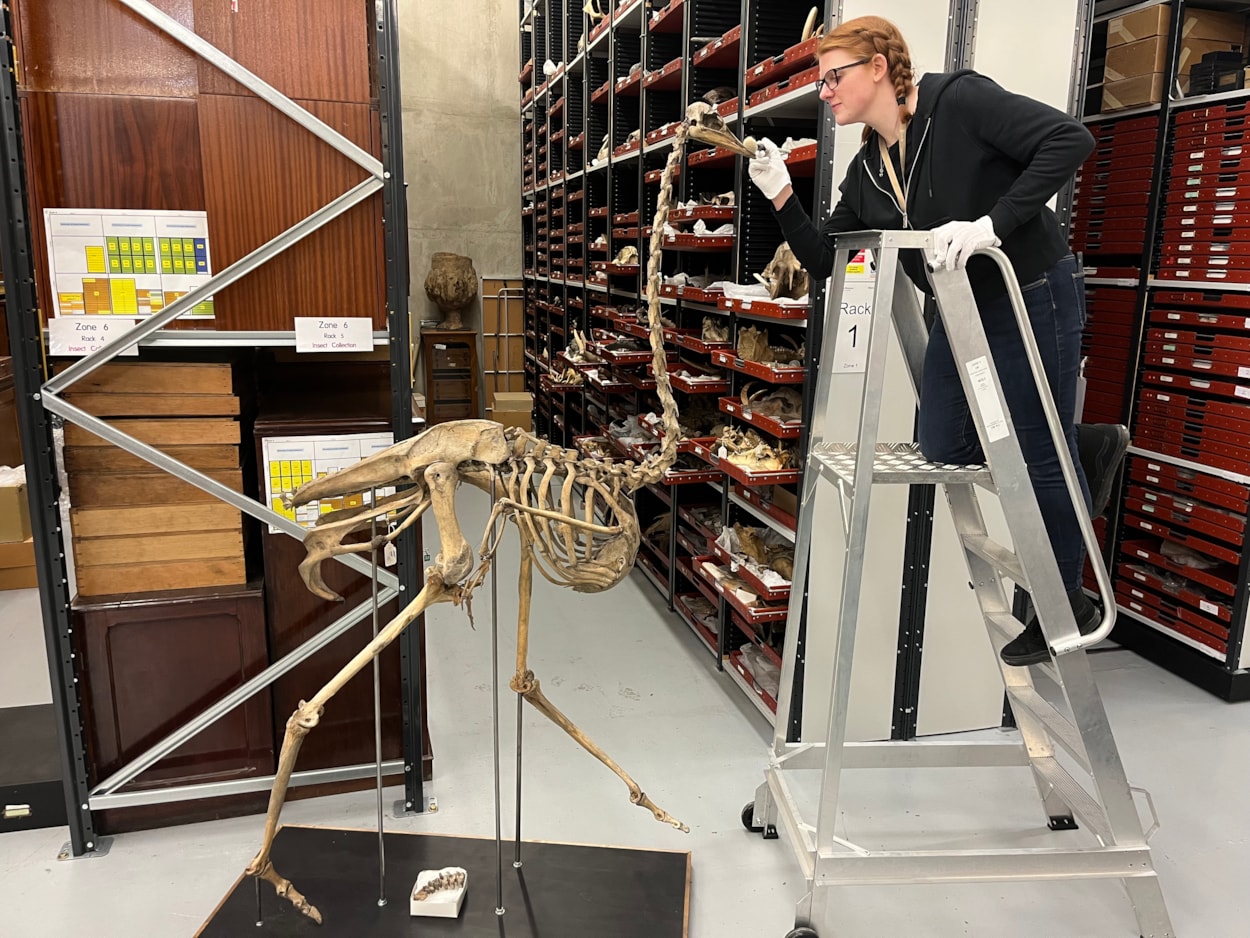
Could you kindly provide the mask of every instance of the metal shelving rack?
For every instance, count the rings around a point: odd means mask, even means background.
[[[1235,473],[1203,462],[1199,455],[1190,460],[1154,451],[1138,439],[1138,397],[1141,390],[1149,313],[1164,290],[1199,297],[1197,309],[1222,297],[1250,292],[1250,284],[1174,279],[1157,275],[1165,240],[1163,229],[1177,114],[1191,109],[1236,102],[1250,96],[1250,89],[1176,99],[1166,92],[1161,103],[1084,116],[1085,124],[1095,130],[1128,122],[1152,122],[1156,134],[1150,187],[1144,218],[1144,241],[1139,255],[1086,254],[1092,328],[1111,315],[1107,304],[1128,305],[1113,296],[1132,297],[1133,320],[1119,417],[1134,431],[1128,465],[1141,460],[1250,486],[1250,473]],[[1116,640],[1213,693],[1230,700],[1250,699],[1250,649],[1245,640],[1247,618],[1250,613],[1250,557],[1243,547],[1235,575],[1235,588],[1224,651],[1212,647],[1209,641],[1199,641],[1150,616],[1148,607],[1133,608],[1120,601]],[[1171,9],[1163,88],[1175,89],[1185,12],[1194,9],[1250,14],[1250,3],[1234,0],[1164,0],[1134,3],[1099,0],[1092,9],[1087,43],[1099,42],[1098,25],[1114,16],[1164,5]],[[1130,523],[1126,503],[1130,483],[1126,473],[1114,493],[1104,540],[1114,580],[1119,586],[1123,544],[1141,533]],[[1092,54],[1087,44],[1079,84],[1088,88],[1091,98],[1100,86],[1089,70]],[[1186,301],[1166,300],[1168,309],[1186,307]]]
[[[89,785],[65,560],[65,534],[61,526],[52,426],[43,391],[43,337],[40,329],[26,200],[25,167],[13,38],[16,32],[11,8],[3,8],[5,73],[0,82],[0,146],[3,150],[5,226],[0,226],[0,239],[7,290],[7,312],[30,496],[41,604],[58,733],[70,837],[62,856],[99,856],[106,850],[95,830],[91,812],[107,807],[199,798],[266,788],[269,779],[253,779],[240,783],[206,784],[131,794],[94,792]],[[383,157],[381,161],[388,324],[387,333],[374,333],[375,346],[388,342],[391,351],[392,417],[397,439],[410,435],[412,425],[408,299],[407,215],[400,108],[398,25],[394,0],[377,4],[369,46],[374,49]],[[397,811],[423,811],[427,808],[422,773],[424,747],[418,635],[410,628],[401,639],[404,760],[385,767],[405,774],[405,796]],[[200,345],[220,348],[263,345],[294,345],[294,333],[223,333],[211,336],[155,331],[145,342],[157,345]],[[390,585],[402,595],[416,595],[421,566],[413,534],[398,539],[398,569]],[[268,684],[260,675],[172,736],[167,752],[213,718]],[[357,609],[283,661],[293,667],[295,656],[307,655],[368,612]],[[305,782],[373,776],[373,765],[306,772]],[[128,6],[147,17],[149,6],[143,0],[127,0]],[[276,678],[276,664],[265,671]]]

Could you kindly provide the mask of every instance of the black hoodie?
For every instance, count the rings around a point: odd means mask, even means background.
[[[972,70],[927,75],[917,84],[917,108],[907,132],[908,228],[929,230],[951,221],[971,221],[988,214],[1022,285],[1034,281],[1070,251],[1046,202],[1063,187],[1093,149],[1094,139],[1080,122],[1041,102],[1009,92]],[[854,158],[840,187],[841,199],[821,228],[815,226],[794,195],[775,213],[787,242],[808,272],[822,281],[834,270],[833,235],[848,231],[903,228],[904,221],[882,160],[875,131]],[[967,271],[978,300],[986,301],[1004,293],[1001,276],[990,258],[972,257]],[[903,252],[903,265],[912,281],[926,292],[930,291],[920,252]]]

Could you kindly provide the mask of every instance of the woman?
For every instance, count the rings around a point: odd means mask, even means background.
[[[880,17],[861,17],[842,24],[819,43],[820,99],[830,107],[838,126],[864,123],[863,144],[840,187],[841,199],[821,228],[815,227],[794,195],[782,155],[771,141],[763,140],[761,156],[748,164],[752,181],[770,199],[787,242],[813,278],[827,279],[835,261],[832,236],[843,231],[910,228],[934,230],[934,265],[967,271],[1078,628],[1085,635],[1098,626],[1099,613],[1080,587],[1086,549],[998,267],[988,258],[970,256],[981,247],[1001,246],[1015,269],[1086,503],[1091,508],[1089,487],[1081,465],[1074,411],[1085,310],[1083,272],[1072,255],[1046,202],[1069,180],[1093,148],[1093,138],[1083,125],[1045,104],[1009,92],[971,70],[926,76],[915,84],[908,48],[896,26]],[[918,426],[919,447],[929,460],[950,463],[976,463],[984,458],[940,317],[932,327],[924,365]],[[1095,506],[1106,506],[1113,469],[1122,457],[1128,438],[1122,427],[1091,427],[1080,448],[1098,450]],[[1019,666],[1049,659],[1046,641],[1035,618],[1001,651],[1004,662]],[[930,293],[921,252],[903,252],[902,265],[916,286]]]

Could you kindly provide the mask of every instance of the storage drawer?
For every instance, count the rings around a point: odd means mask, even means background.
[[[462,378],[456,377],[435,377],[433,381],[434,397],[434,402],[449,402],[470,401],[472,397],[472,379],[466,377]]]
[[[454,342],[446,342],[433,345],[432,366],[435,370],[464,370],[470,368],[472,360],[470,347],[462,343]]]
[[[450,403],[435,403],[430,406],[430,412],[434,423],[448,420],[469,419],[474,417],[472,404],[467,401]]]

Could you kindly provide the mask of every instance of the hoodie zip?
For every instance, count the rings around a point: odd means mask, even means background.
[[[863,164],[866,174],[875,187],[891,201],[902,218],[905,228],[911,228],[908,213],[903,210],[894,194],[885,190],[877,183],[873,173],[865,158]],[[913,156],[913,164],[907,178],[907,191],[910,192],[912,188],[912,183],[921,152],[932,120],[927,118],[924,131],[919,144]]]

